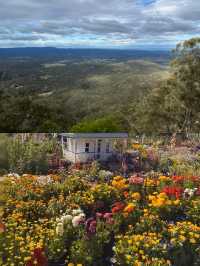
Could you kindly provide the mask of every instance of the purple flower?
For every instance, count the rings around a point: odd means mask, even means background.
[[[97,223],[95,219],[94,218],[91,218],[87,219],[86,223],[85,221],[86,230],[88,234],[92,234],[96,233],[96,227]]]
[[[91,222],[88,230],[89,232],[89,233],[93,234],[96,233],[96,226],[97,224],[95,220]]]

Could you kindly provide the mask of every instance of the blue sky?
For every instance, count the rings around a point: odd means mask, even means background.
[[[200,0],[8,0],[6,1],[0,0],[1,4],[0,9],[0,47],[50,46],[61,47],[88,47],[134,49],[164,49],[174,47],[176,43],[186,39],[200,35]]]

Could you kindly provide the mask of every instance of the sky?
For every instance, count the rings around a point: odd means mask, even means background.
[[[116,48],[129,49],[133,48],[144,49],[166,49],[174,47],[178,42],[193,37],[200,36],[200,0],[0,0],[0,47],[41,47],[45,46],[52,47],[97,48]]]

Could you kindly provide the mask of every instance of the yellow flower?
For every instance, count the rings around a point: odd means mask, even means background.
[[[113,180],[118,181],[122,180],[124,178],[120,176],[117,176],[113,178]]]
[[[120,190],[123,189],[127,188],[127,186],[126,181],[127,183],[126,179],[122,178],[124,177],[117,176],[116,178],[115,176],[112,182],[112,186],[115,187],[115,188]]]
[[[191,242],[189,243],[195,244],[196,242],[197,241],[193,238],[192,237],[189,241]]]
[[[132,257],[130,255],[126,255],[126,259],[129,261],[130,261]]]
[[[141,198],[141,197],[140,193],[136,192],[132,194],[132,198],[136,200],[140,200]]]
[[[31,260],[31,259],[30,255],[29,257],[25,257],[24,260],[26,262]]]
[[[126,213],[130,213],[134,210],[136,206],[132,203],[129,203],[124,209],[125,214]]]
[[[142,266],[142,262],[141,262],[137,260],[136,260],[133,266]]]
[[[180,204],[180,200],[178,199],[173,202],[175,206],[176,205],[179,205]]]
[[[182,235],[179,235],[179,238],[183,243],[186,239],[186,237]]]
[[[170,177],[164,176],[159,176],[159,180],[162,181],[170,181],[172,179]]]
[[[134,143],[132,146],[133,149],[137,150],[141,148],[142,147],[141,144],[137,143]]]

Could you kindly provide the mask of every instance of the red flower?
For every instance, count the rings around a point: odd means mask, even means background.
[[[47,258],[44,253],[44,250],[41,248],[36,248],[33,253],[33,255],[30,261],[28,262],[27,262],[26,266],[35,266],[33,265],[40,266],[47,266],[48,264]],[[34,264],[35,261],[37,261],[37,264]]]
[[[0,233],[4,233],[6,231],[6,227],[4,223],[0,222]]]
[[[168,195],[166,196],[172,197],[176,197],[176,199],[178,199],[182,196],[183,190],[184,192],[183,188],[179,187],[170,187],[168,186],[164,188],[162,192],[166,193]]]
[[[129,195],[128,191],[125,191],[124,193],[124,197],[127,198]]]
[[[121,211],[121,209],[122,211],[124,207],[124,203],[120,202],[117,202],[113,205],[112,209],[112,213],[117,213]]]
[[[185,179],[185,177],[183,176],[173,176],[172,178],[175,183],[183,183]]]

